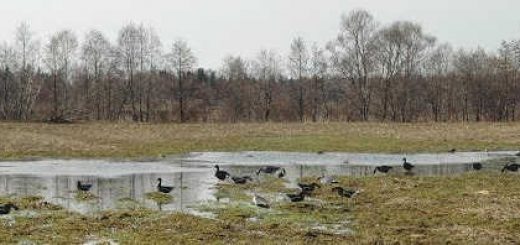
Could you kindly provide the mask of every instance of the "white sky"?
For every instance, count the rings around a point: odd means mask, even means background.
[[[173,40],[180,38],[186,39],[198,58],[200,67],[219,68],[225,55],[241,55],[247,58],[252,57],[262,48],[272,48],[282,53],[286,53],[294,36],[301,35],[310,43],[315,41],[322,44],[334,38],[339,28],[340,14],[359,8],[366,8],[383,24],[398,20],[410,20],[422,24],[425,31],[456,47],[474,48],[479,45],[493,52],[504,39],[520,38],[520,0],[325,0],[145,0],[1,0],[0,11],[0,41],[13,39],[15,27],[22,21],[29,23],[40,39],[45,42],[52,33],[66,28],[73,30],[81,39],[87,30],[94,28],[101,30],[114,41],[120,27],[131,21],[153,26],[161,37],[164,47],[168,48]]]

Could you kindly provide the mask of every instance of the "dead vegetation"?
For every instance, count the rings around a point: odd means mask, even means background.
[[[455,148],[459,151],[482,150],[519,150],[520,140],[520,124],[508,123],[493,124],[489,123],[406,124],[362,123],[310,123],[306,124],[290,123],[242,124],[170,124],[86,123],[63,125],[32,123],[0,123],[0,158],[53,157],[155,157],[197,151],[220,151],[265,150],[311,152],[328,151],[359,152],[443,152]]]
[[[166,213],[139,208],[123,209],[87,216],[48,206],[39,197],[11,198],[0,198],[1,203],[12,202],[21,209],[1,218],[0,240],[6,243],[16,243],[24,241],[78,244],[89,240],[93,237],[125,244],[139,244],[152,241],[156,244],[187,243],[246,243],[252,241],[260,243],[332,243],[345,242],[354,244],[395,243],[440,243],[471,244],[480,243],[517,244],[520,240],[520,180],[518,174],[500,174],[492,172],[481,172],[448,177],[383,176],[362,178],[341,177],[338,185],[362,190],[361,194],[349,201],[331,192],[332,186],[325,186],[317,190],[313,197],[301,203],[291,203],[281,200],[276,200],[271,210],[260,209],[250,203],[250,193],[252,189],[262,190],[263,194],[272,197],[291,190],[284,187],[283,182],[271,180],[242,186],[227,184],[219,185],[219,191],[228,193],[229,202],[207,206],[205,210],[213,210],[217,215],[216,219],[209,219],[181,213]]]

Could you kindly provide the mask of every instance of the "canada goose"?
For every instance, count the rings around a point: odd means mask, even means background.
[[[231,178],[235,184],[245,184],[248,182],[246,181],[251,181],[252,183],[253,179],[249,176],[245,176],[241,177],[234,176]]]
[[[253,201],[254,205],[258,206],[258,207],[270,209],[270,205],[268,201],[264,198],[260,196],[255,193],[254,192]]]
[[[330,176],[328,176],[322,175],[322,176],[317,178],[318,182],[319,180],[321,184],[335,184],[339,183],[334,177]]]
[[[220,167],[217,165],[215,165],[214,168],[216,168],[215,177],[222,181],[226,179],[226,178],[230,176],[230,174],[228,172],[220,170]]]
[[[300,202],[304,200],[306,193],[302,191],[298,194],[286,194],[286,195],[290,200],[292,202]]]
[[[359,194],[359,191],[352,190],[348,189],[345,189],[341,187],[335,187],[331,190],[334,192],[338,193],[339,196],[343,197],[352,198]]]
[[[90,190],[92,186],[92,184],[85,183],[81,183],[81,181],[77,181],[77,189],[81,191],[85,191],[85,192]]]
[[[406,158],[403,158],[403,168],[408,171],[411,171],[415,166],[409,162],[408,163]]]
[[[506,170],[512,172],[517,172],[520,167],[520,164],[514,163],[509,163],[507,164],[503,167],[502,172],[505,172]]]
[[[481,163],[477,162],[475,163],[473,163],[472,166],[474,170],[478,171],[482,169],[483,167],[483,165]]]
[[[454,154],[455,153],[456,153],[457,150],[454,148],[452,148],[452,149],[447,152]]]
[[[10,213],[11,211],[11,209],[18,210],[19,208],[15,205],[11,203],[7,203],[7,204],[0,205],[0,215],[5,215]]]
[[[378,166],[375,168],[373,173],[376,174],[378,172],[384,173],[388,173],[389,171],[393,169],[393,167],[392,166],[388,166],[384,165],[382,166]]]
[[[264,166],[257,170],[256,174],[259,175],[260,173],[269,174],[273,174],[281,170],[283,168],[276,166]]]
[[[303,193],[304,192],[308,194],[312,193],[316,188],[321,188],[321,185],[320,185],[316,183],[308,184],[298,183],[298,185],[301,189]]]
[[[162,178],[159,178],[157,179],[158,183],[157,188],[158,192],[164,193],[166,194],[171,192],[174,188],[175,187],[167,186],[163,186],[162,183]]]

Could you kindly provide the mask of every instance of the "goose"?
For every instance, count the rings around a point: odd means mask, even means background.
[[[298,194],[289,194],[289,193],[285,195],[290,199],[291,202],[302,202],[304,200],[306,193],[302,191]]]
[[[85,192],[90,190],[92,186],[92,184],[84,183],[80,182],[82,181],[77,181],[77,189],[81,191],[85,191]]]
[[[483,165],[481,163],[477,162],[475,163],[473,163],[472,166],[474,170],[478,171],[482,169],[483,167]]]
[[[415,166],[409,162],[408,163],[406,158],[403,158],[403,168],[408,171],[411,171]]]
[[[269,209],[270,207],[270,205],[268,201],[264,198],[260,196],[255,193],[254,192],[253,201],[254,205],[259,207]]]
[[[335,184],[339,183],[334,177],[330,176],[328,176],[322,175],[322,176],[317,178],[318,182],[319,180],[321,184]]]
[[[345,189],[341,187],[336,187],[332,188],[332,191],[337,193],[339,196],[343,197],[352,198],[356,196],[356,195],[360,193],[358,190],[355,190]]]
[[[231,175],[227,172],[222,170],[221,171],[219,165],[215,165],[214,168],[216,169],[215,176],[217,178],[222,181],[223,181],[228,177]]]
[[[18,210],[19,208],[15,205],[11,203],[6,203],[8,204],[0,205],[0,215],[5,215],[10,213],[11,211],[11,209]]]
[[[457,150],[454,148],[452,148],[452,149],[447,152],[454,154],[455,153],[456,153]]]
[[[246,176],[240,177],[234,176],[231,178],[235,184],[246,184],[248,180],[249,181],[252,182],[253,180],[250,176]]]
[[[512,172],[517,172],[520,167],[520,164],[514,163],[509,163],[507,164],[503,167],[502,172],[505,172],[506,170]]]
[[[264,166],[257,170],[256,174],[259,175],[260,173],[269,174],[273,174],[281,170],[283,168],[276,166]]]
[[[174,188],[175,187],[167,186],[163,186],[162,183],[162,178],[159,178],[157,179],[158,183],[157,188],[158,192],[164,193],[167,194],[171,192]]]
[[[282,167],[278,174],[278,178],[284,178],[286,174],[286,170],[283,168]]]
[[[321,185],[320,185],[316,183],[308,184],[298,183],[298,186],[301,188],[302,192],[306,192],[304,193],[309,194],[313,192],[316,188],[321,188]]]
[[[384,165],[382,166],[378,166],[375,168],[373,173],[376,174],[378,172],[384,173],[388,173],[389,171],[393,169],[393,167],[392,166],[388,166]]]

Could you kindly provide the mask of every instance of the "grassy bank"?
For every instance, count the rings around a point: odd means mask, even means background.
[[[293,123],[241,124],[188,124],[184,125],[174,124],[82,123],[67,125],[57,125],[34,123],[0,123],[0,158],[19,158],[35,156],[52,157],[139,157],[150,156],[155,157],[162,154],[172,154],[196,151],[211,151],[270,150],[307,152],[326,151],[370,152],[441,152],[453,148],[460,150],[517,150],[520,143],[520,123],[502,124],[480,123],[464,124],[460,123],[438,124],[393,124],[371,123],[309,123],[305,124]]]
[[[249,204],[248,193],[254,188],[268,197],[281,191],[288,192],[280,183],[271,180],[244,186],[226,185],[221,186],[219,192],[230,194],[231,201],[243,204],[216,205],[211,208],[218,211],[216,219],[209,219],[183,214],[168,214],[144,209],[122,210],[84,216],[53,207],[41,206],[38,198],[2,199],[2,203],[10,200],[22,208],[1,220],[0,240],[6,243],[16,243],[22,241],[34,241],[56,243],[82,243],[89,240],[111,240],[125,244],[142,244],[148,242],[156,244],[187,243],[209,243],[214,244],[247,243],[253,240],[258,243],[305,243],[316,244],[346,242],[353,244],[392,244],[396,243],[415,244],[449,243],[460,244],[518,244],[520,240],[520,179],[517,174],[502,174],[485,172],[449,177],[386,176],[363,178],[340,178],[340,185],[361,189],[361,193],[351,203],[336,196],[330,186],[319,189],[312,198],[302,203],[292,203],[277,201],[270,210],[260,209]],[[339,230],[347,229],[351,232],[337,232],[339,227],[327,229],[327,224],[340,224]],[[323,229],[317,228],[316,223],[325,225]]]

